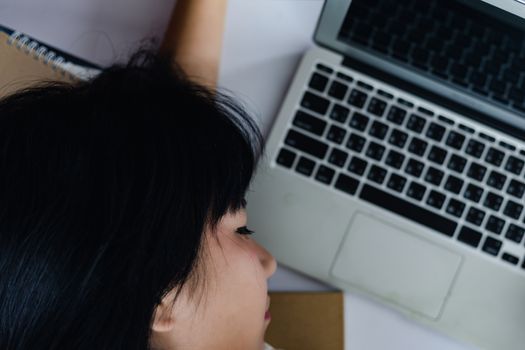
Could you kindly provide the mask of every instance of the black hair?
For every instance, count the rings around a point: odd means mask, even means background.
[[[75,84],[49,83],[27,89],[0,100],[0,348],[7,350],[36,349],[148,349],[154,308],[167,293],[185,284],[196,267],[205,228],[215,226],[225,213],[240,209],[262,147],[261,136],[255,124],[239,105],[229,97],[191,82],[165,57],[139,53],[128,64],[109,67],[92,80]]]

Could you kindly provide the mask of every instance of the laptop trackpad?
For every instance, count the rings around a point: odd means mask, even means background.
[[[462,257],[458,254],[441,247],[429,241],[423,240],[415,235],[365,214],[357,213],[354,217],[334,263],[332,270],[333,276],[399,306],[435,319],[438,317],[448,295],[454,278],[458,271]]]

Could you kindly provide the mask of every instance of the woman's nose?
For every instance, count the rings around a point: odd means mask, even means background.
[[[277,263],[274,257],[262,246],[258,243],[256,241],[256,243],[258,247],[258,251],[259,259],[263,268],[266,273],[266,277],[268,278],[274,274],[276,270],[277,266]]]

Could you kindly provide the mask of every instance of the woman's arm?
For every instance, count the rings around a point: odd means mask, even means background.
[[[161,53],[170,55],[191,79],[209,86],[213,86],[217,83],[225,18],[227,0],[177,0],[171,19],[161,45]]]

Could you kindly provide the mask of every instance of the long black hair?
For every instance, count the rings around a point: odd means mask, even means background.
[[[74,84],[49,83],[22,91],[0,101],[0,348],[7,350],[36,349],[147,349],[154,308],[168,292],[183,285],[197,266],[203,232],[208,225],[214,226],[226,212],[241,208],[261,147],[261,136],[254,123],[232,99],[188,81],[166,58],[140,53],[129,64],[112,66],[91,81]]]

